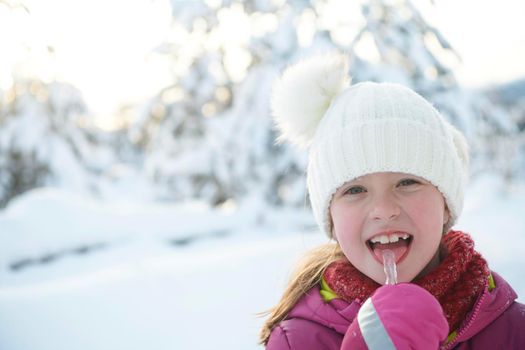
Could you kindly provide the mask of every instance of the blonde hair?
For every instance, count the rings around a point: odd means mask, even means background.
[[[297,265],[283,294],[278,304],[270,310],[259,314],[261,317],[268,316],[260,332],[260,344],[266,345],[269,339],[272,329],[287,317],[288,313],[299,300],[304,295],[312,288],[319,283],[326,268],[333,262],[342,259],[346,259],[339,245],[334,242],[330,242],[317,247],[308,252]]]

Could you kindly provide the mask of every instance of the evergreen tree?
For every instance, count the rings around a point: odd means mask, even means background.
[[[147,174],[159,187],[163,196],[168,199],[201,198],[214,205],[233,199],[239,201],[249,199],[268,204],[305,206],[304,169],[305,155],[285,145],[276,145],[269,109],[269,95],[273,80],[286,66],[303,56],[336,48],[349,54],[351,74],[354,83],[365,80],[398,82],[413,88],[436,105],[451,122],[464,131],[473,146],[473,172],[484,170],[497,159],[505,159],[506,154],[490,140],[495,134],[505,138],[514,132],[516,126],[501,109],[480,93],[463,89],[458,83],[453,72],[443,61],[443,56],[459,57],[440,31],[428,23],[410,1],[369,0],[357,3],[330,1],[229,1],[219,2],[173,2],[174,28],[173,38],[157,50],[169,56],[173,64],[173,85],[160,92],[148,105],[140,120],[130,131],[144,148]]]
[[[163,194],[174,199],[201,198],[216,206],[230,199],[239,200],[248,199],[261,203],[305,205],[305,194],[303,174],[304,158],[286,145],[276,145],[268,103],[272,82],[279,72],[298,52],[294,20],[309,2],[295,2],[293,6],[279,6],[259,1],[231,1],[219,10],[203,4],[174,3],[175,18],[185,39],[200,38],[199,46],[192,55],[184,50],[187,41],[167,43],[159,50],[172,54],[175,74],[174,85],[159,93],[139,123],[132,130],[146,148],[146,168],[150,177],[168,191]],[[240,30],[249,30],[244,41],[234,44],[218,39],[223,31],[227,31],[228,21],[233,17],[262,25],[263,29],[245,28]],[[276,28],[264,28],[264,21],[274,23]],[[236,65],[230,61],[238,57],[245,58]],[[187,70],[175,68],[189,61]],[[160,116],[155,115],[156,111],[162,111]]]
[[[459,58],[459,56],[437,28],[431,26],[409,0],[397,1],[372,0],[361,3],[362,13],[366,23],[350,45],[351,73],[355,81],[389,81],[398,82],[411,87],[433,103],[450,121],[465,133],[471,146],[472,160],[471,168],[474,175],[487,170],[500,172],[510,179],[516,176],[516,161],[519,156],[520,139],[516,137],[517,125],[512,119],[512,115],[506,111],[501,104],[495,103],[483,91],[468,91],[459,85],[452,70],[440,61],[446,55]],[[368,57],[360,57],[359,45],[368,47]]]
[[[107,150],[97,147],[98,139],[95,129],[89,129],[86,107],[78,90],[68,84],[55,82],[46,84],[36,79],[18,79],[11,88],[0,93],[0,206],[5,206],[10,199],[30,189],[45,185],[51,185],[84,191],[95,188],[95,181],[90,174],[100,173],[111,158]]]

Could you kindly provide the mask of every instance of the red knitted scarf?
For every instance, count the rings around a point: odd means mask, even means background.
[[[451,231],[442,238],[441,264],[426,275],[412,282],[428,290],[440,302],[449,325],[450,331],[457,330],[461,322],[472,308],[477,298],[483,291],[488,282],[490,272],[486,262],[480,254],[474,250],[474,243],[469,235],[460,231]],[[351,302],[356,299],[362,301],[368,298],[380,285],[359,271],[345,259],[331,264],[326,270],[323,276],[329,287],[342,299]]]

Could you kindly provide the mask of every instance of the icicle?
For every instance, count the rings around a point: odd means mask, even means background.
[[[396,260],[395,255],[393,251],[388,249],[386,249],[381,251],[383,259],[385,275],[386,275],[386,280],[385,284],[388,285],[393,285],[397,284],[397,272],[395,258]]]

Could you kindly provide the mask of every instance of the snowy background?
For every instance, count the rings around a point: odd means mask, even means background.
[[[52,189],[40,189],[23,196],[13,202],[0,216],[1,261],[0,280],[0,337],[2,349],[78,350],[101,349],[258,349],[256,338],[263,321],[255,315],[269,308],[277,301],[294,263],[305,250],[326,241],[315,229],[309,228],[310,218],[306,212],[285,213],[268,211],[266,218],[255,218],[246,213],[213,210],[201,204],[163,205],[153,203],[96,201]],[[507,279],[524,301],[525,289],[523,252],[525,221],[520,218],[525,210],[525,185],[515,185],[508,193],[498,176],[481,176],[469,187],[464,215],[456,227],[474,235],[478,249],[489,262],[489,266]]]
[[[498,33],[481,33],[488,5],[480,6],[468,29],[463,27],[459,8],[452,12],[438,3],[402,1],[196,1],[76,2],[57,0],[0,0],[0,241],[0,350],[119,349],[257,349],[257,334],[263,320],[256,315],[276,304],[295,262],[304,251],[326,240],[317,230],[308,205],[304,182],[305,154],[285,145],[276,145],[267,102],[274,78],[289,64],[314,53],[340,49],[349,55],[352,80],[397,81],[413,88],[433,102],[449,120],[464,132],[471,145],[472,181],[468,189],[464,213],[455,227],[471,233],[490,267],[507,278],[524,302],[525,186],[525,78],[522,63],[512,72],[513,61],[496,61],[495,52],[523,63],[524,33],[515,33],[517,7],[510,0],[497,6],[507,16]],[[476,65],[491,57],[488,68],[477,67],[463,44],[482,34],[494,49],[475,58]],[[511,54],[504,54],[506,41],[518,37]],[[472,34],[464,42],[453,28]]]
[[[156,349],[255,348],[256,333],[260,323],[254,314],[269,307],[278,294],[275,276],[282,275],[283,266],[289,266],[292,252],[302,245],[300,236],[291,234],[290,230],[254,230],[254,223],[242,217],[212,212],[201,206],[146,206],[139,204],[122,206],[97,203],[45,189],[21,200],[0,219],[2,228],[9,228],[10,236],[2,234],[2,241],[8,243],[2,248],[3,265],[10,268],[2,270],[0,296],[0,337],[4,349]]]

